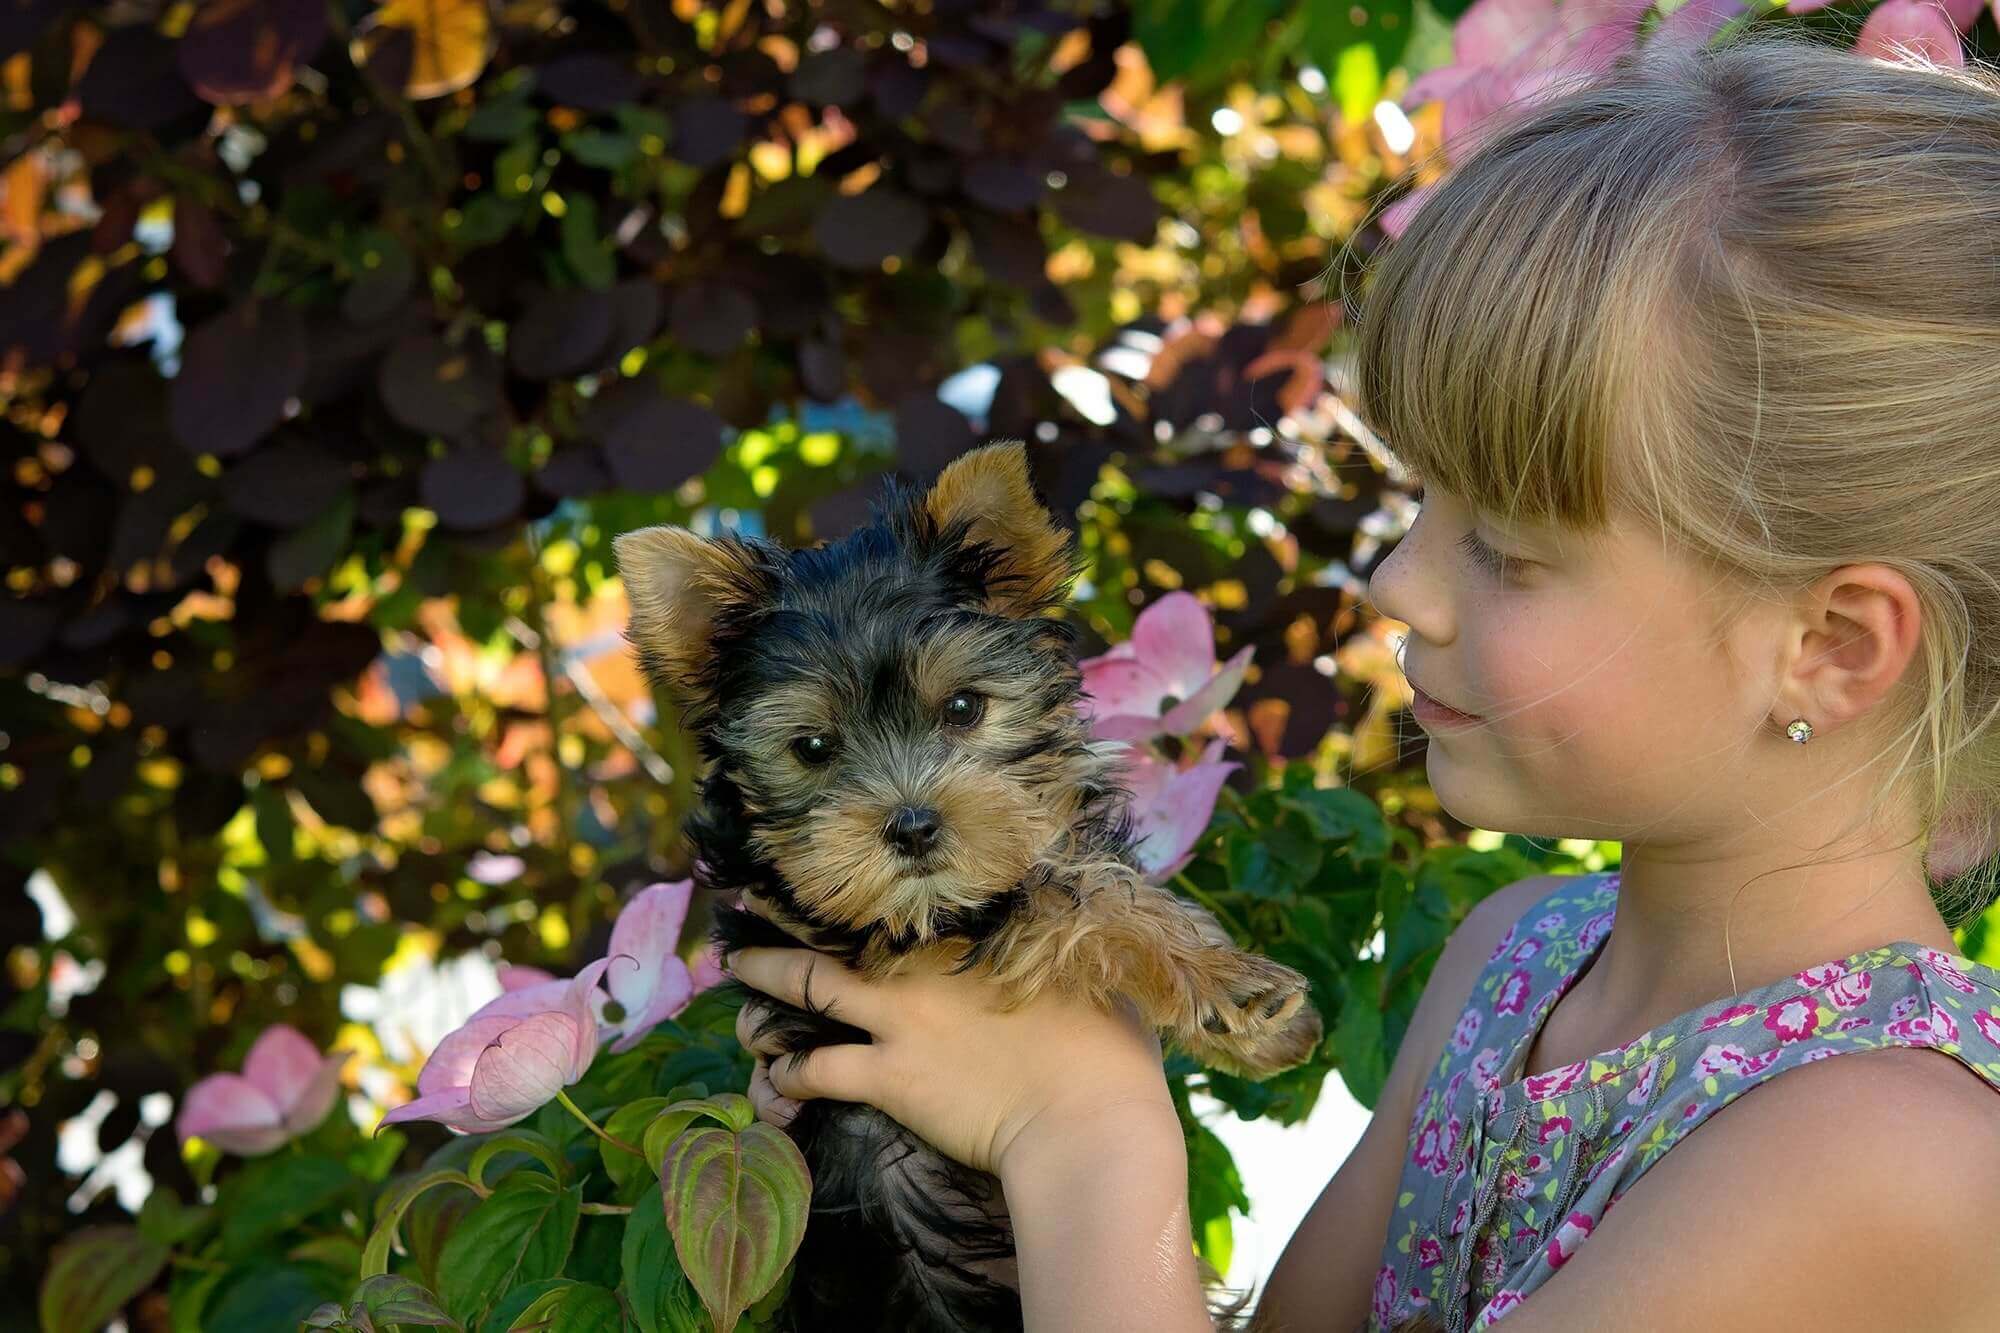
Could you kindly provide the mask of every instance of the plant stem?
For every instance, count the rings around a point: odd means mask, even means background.
[[[1185,873],[1181,872],[1174,875],[1174,882],[1205,907],[1224,925],[1240,938],[1251,939],[1251,933],[1240,924],[1212,897],[1196,885]]]
[[[606,1142],[632,1155],[643,1157],[642,1151],[609,1134],[573,1102],[564,1089],[557,1089],[556,1099],[597,1136]]]
[[[630,1215],[633,1211],[632,1206],[601,1203],[585,1202],[580,1205],[580,1212],[586,1214],[609,1215]]]

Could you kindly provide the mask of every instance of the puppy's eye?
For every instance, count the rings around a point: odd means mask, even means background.
[[[793,741],[791,748],[800,760],[807,765],[816,766],[824,764],[832,758],[835,748],[832,738],[824,735],[814,734],[801,737]]]
[[[969,692],[961,691],[951,696],[945,701],[942,711],[943,721],[949,726],[964,728],[974,725],[983,715],[985,702],[982,696]]]

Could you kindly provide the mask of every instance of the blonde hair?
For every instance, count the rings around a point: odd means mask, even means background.
[[[1792,596],[1843,563],[1876,561],[1901,571],[1922,601],[1921,645],[1880,721],[1894,736],[1874,762],[1894,757],[1880,790],[1913,803],[1925,844],[1946,815],[1992,833],[2000,787],[2000,437],[2000,72],[1867,57],[1817,40],[1757,31],[1702,46],[1647,41],[1608,69],[1488,130],[1418,206],[1404,232],[1372,260],[1354,348],[1359,414],[1418,479],[1440,485],[1504,521],[1537,523],[1584,541],[1628,513],[1743,598]],[[1995,896],[1990,860],[1932,886],[1947,920],[1958,925]]]

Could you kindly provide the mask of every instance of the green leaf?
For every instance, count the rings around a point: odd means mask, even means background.
[[[610,247],[600,230],[596,200],[589,195],[573,194],[567,196],[560,229],[563,258],[584,286],[598,289],[609,288],[616,275],[616,268]]]
[[[1379,1097],[1386,1077],[1388,1060],[1383,1041],[1383,1015],[1377,998],[1382,970],[1380,964],[1369,964],[1350,973],[1334,1034],[1334,1050],[1343,1083],[1354,1098],[1371,1109]]]
[[[1316,835],[1347,852],[1348,856],[1357,861],[1380,859],[1387,854],[1389,843],[1387,827],[1379,807],[1367,797],[1347,787],[1287,787],[1279,797],[1280,804],[1304,817]]]
[[[718,1329],[732,1329],[743,1310],[776,1284],[802,1240],[811,1193],[811,1174],[799,1149],[786,1134],[759,1120],[732,1132],[718,1126],[696,1125],[686,1130],[667,1148],[661,1171],[665,1218],[682,1265]]]
[[[521,1172],[509,1176],[458,1225],[447,1242],[439,1263],[439,1294],[447,1310],[466,1324],[476,1323],[506,1291],[520,1284],[559,1276],[570,1253],[579,1216],[580,1194],[535,1173]]]
[[[564,135],[561,141],[563,150],[585,165],[608,170],[618,170],[636,159],[639,150],[636,140],[628,134],[612,133],[594,128],[586,128]]]
[[[1288,880],[1272,850],[1257,830],[1230,833],[1226,838],[1227,860],[1231,889],[1261,898],[1274,898],[1283,894],[1289,886]]]
[[[335,1202],[362,1183],[338,1160],[320,1156],[300,1155],[268,1158],[232,1176],[222,1187],[217,1205],[224,1219],[220,1236],[225,1256],[243,1257]]]
[[[597,1143],[601,1160],[619,1198],[624,1201],[636,1200],[642,1192],[651,1195],[655,1176],[645,1155],[628,1153],[599,1137]],[[667,1096],[648,1096],[628,1103],[617,1110],[603,1123],[606,1133],[623,1143],[641,1147],[646,1126],[661,1110],[671,1104]]]
[[[294,1329],[322,1303],[339,1297],[346,1285],[343,1275],[318,1265],[262,1264],[230,1273],[219,1286],[202,1319],[202,1333],[268,1333],[277,1329]]]
[[[363,1279],[386,1273],[398,1223],[420,1195],[441,1184],[456,1184],[477,1192],[470,1178],[463,1172],[451,1169],[438,1169],[407,1181],[383,1194],[377,1204],[377,1224],[364,1247],[359,1273]]]
[[[40,1316],[43,1333],[67,1333],[101,1328],[133,1297],[150,1286],[168,1261],[171,1247],[145,1235],[138,1226],[120,1225],[85,1228],[58,1244],[52,1252],[40,1294]]]
[[[497,1154],[509,1152],[521,1152],[533,1157],[547,1167],[552,1178],[559,1184],[568,1184],[570,1167],[560,1148],[545,1136],[528,1129],[513,1128],[488,1138],[474,1153],[468,1165],[467,1174],[477,1189],[486,1189],[483,1170]]]
[[[1200,1254],[1220,1272],[1227,1273],[1233,1248],[1233,1225],[1230,1215],[1232,1209],[1247,1216],[1250,1205],[1238,1171],[1227,1146],[1207,1126],[1197,1122],[1187,1123],[1190,1218]]]
[[[478,1327],[480,1333],[507,1333],[521,1313],[549,1292],[575,1285],[574,1279],[557,1278],[539,1281],[514,1288],[501,1298]]]
[[[199,1233],[213,1220],[214,1209],[206,1206],[188,1207],[172,1190],[157,1186],[148,1196],[137,1218],[138,1228],[149,1238],[163,1245],[172,1246],[187,1240]]]
[[[732,1130],[740,1130],[755,1121],[754,1107],[742,1093],[725,1093],[714,1096],[669,1103],[645,1128],[642,1137],[645,1161],[656,1176],[663,1176],[665,1169],[662,1160],[670,1146],[691,1123],[704,1116]]]
[[[463,132],[467,138],[489,142],[508,142],[531,134],[540,122],[540,114],[523,98],[491,101],[478,107],[467,120]]]
[[[526,211],[518,201],[504,198],[494,192],[482,192],[469,199],[457,215],[456,225],[449,228],[450,240],[466,249],[475,249],[497,242],[526,215]]]
[[[1380,89],[1381,71],[1401,64],[1414,27],[1413,0],[1373,0],[1368,6],[1302,5],[1303,21],[1298,37],[1300,59],[1327,73],[1349,123],[1364,121]]]
[[[661,1189],[648,1189],[627,1218],[621,1255],[623,1276],[621,1289],[642,1333],[704,1333],[701,1299],[684,1273],[675,1250],[675,1240],[666,1227]]]
[[[623,1323],[623,1316],[615,1293],[603,1287],[580,1283],[573,1283],[545,1293],[529,1305],[510,1326],[510,1330],[534,1330],[549,1333],[620,1333]]]
[[[428,1289],[404,1276],[382,1274],[364,1280],[356,1290],[355,1297],[367,1311],[376,1325],[402,1324],[457,1329],[463,1327],[439,1307],[435,1296]]]

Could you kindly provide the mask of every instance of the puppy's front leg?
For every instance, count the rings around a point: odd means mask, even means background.
[[[1032,919],[1012,922],[993,951],[993,975],[1015,992],[1030,993],[1052,980],[1108,1006],[1116,992],[1130,996],[1145,1017],[1203,1064],[1258,1079],[1307,1060],[1322,1035],[1322,1019],[1307,1002],[1308,979],[1290,967],[1236,947],[1210,913],[1133,873],[1120,872],[1077,887],[1077,897],[1050,894],[1037,899]]]

